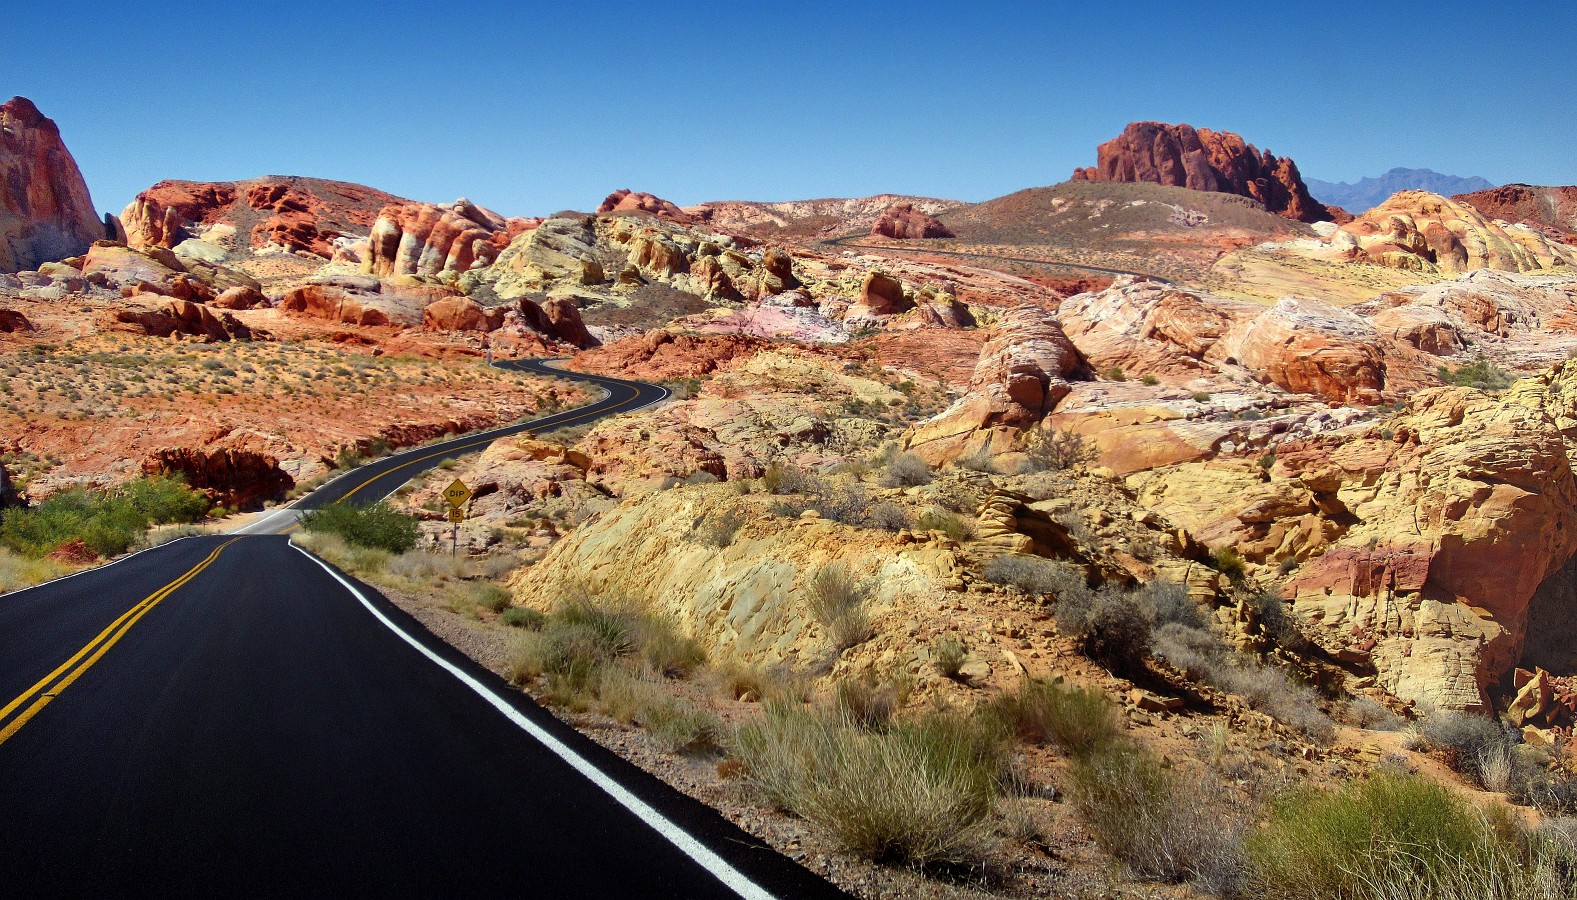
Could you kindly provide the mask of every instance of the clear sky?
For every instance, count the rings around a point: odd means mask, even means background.
[[[834,3],[572,2],[217,2],[164,14],[151,3],[11,0],[0,17],[0,93],[26,95],[59,124],[101,210],[118,211],[139,190],[161,179],[233,180],[273,173],[357,181],[414,199],[441,202],[464,196],[512,216],[591,208],[616,187],[646,190],[682,204],[721,199],[779,200],[895,192],[978,200],[1064,179],[1130,120],[1154,119],[1238,132],[1263,149],[1294,158],[1306,176],[1345,182],[1403,165],[1502,182],[1577,184],[1577,69],[1572,63],[1577,5],[1566,3],[1155,3]]]

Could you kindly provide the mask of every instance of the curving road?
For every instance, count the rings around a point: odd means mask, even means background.
[[[0,895],[20,898],[185,897],[833,897],[836,889],[697,803],[575,732],[496,676],[444,643],[377,593],[273,535],[224,535],[185,539],[0,599]],[[661,399],[661,388],[597,376],[574,376],[607,387],[610,396],[588,407],[400,454],[351,473],[301,505],[377,498],[414,474],[503,434],[586,421]],[[556,375],[534,362],[519,367]]]
[[[941,250],[919,247],[895,247],[854,243],[855,236],[847,236],[820,242],[825,246],[849,249],[861,249],[875,251],[905,252],[944,256],[966,259],[991,260],[1036,265],[1053,268],[1074,270],[1114,276],[1132,275],[1156,281],[1169,285],[1176,284],[1171,280],[1155,274],[1032,258],[1022,257],[998,256],[988,254]]]
[[[231,533],[240,534],[276,534],[289,529],[306,512],[340,500],[363,506],[385,498],[416,475],[436,467],[445,460],[479,451],[496,439],[526,432],[541,432],[590,423],[610,415],[635,411],[667,399],[670,391],[657,385],[565,370],[554,365],[561,360],[525,359],[494,362],[495,367],[582,382],[603,389],[605,396],[595,402],[566,411],[504,427],[475,432],[452,439],[396,453],[344,473],[289,506],[276,509]]]

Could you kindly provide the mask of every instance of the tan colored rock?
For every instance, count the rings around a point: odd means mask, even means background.
[[[984,447],[994,453],[1008,452],[1021,429],[1037,424],[1070,392],[1069,379],[1087,374],[1086,362],[1052,316],[1041,309],[1022,307],[1004,312],[993,336],[983,347],[967,393],[944,412],[913,427],[905,437],[905,446],[935,464]]]
[[[1468,204],[1422,191],[1402,191],[1341,228],[1341,233],[1349,236],[1363,259],[1386,266],[1450,274],[1485,268],[1519,272],[1550,270],[1577,265],[1577,250],[1527,226],[1490,221]]]
[[[1219,351],[1272,383],[1292,392],[1312,394],[1343,402],[1377,403],[1385,386],[1385,364],[1382,339],[1373,326],[1355,314],[1309,298],[1286,297],[1247,324],[1240,326],[1219,345]]]

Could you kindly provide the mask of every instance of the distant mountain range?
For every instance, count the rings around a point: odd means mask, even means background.
[[[1422,190],[1446,196],[1484,190],[1498,186],[1482,177],[1463,177],[1441,174],[1428,169],[1413,169],[1397,167],[1378,177],[1365,177],[1355,183],[1327,182],[1305,177],[1304,183],[1312,195],[1322,203],[1337,205],[1356,215],[1377,206],[1394,193],[1401,190]]]

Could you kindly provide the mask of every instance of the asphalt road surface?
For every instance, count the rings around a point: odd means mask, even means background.
[[[841,897],[830,885],[691,800],[558,722],[526,696],[436,638],[378,594],[272,535],[191,537],[37,588],[0,597],[0,897],[91,897]],[[373,496],[439,460],[473,436],[427,460],[389,459],[368,468],[373,479],[349,478],[340,497]],[[650,387],[599,379],[612,392],[605,413],[653,396]]]

